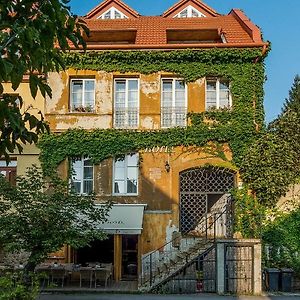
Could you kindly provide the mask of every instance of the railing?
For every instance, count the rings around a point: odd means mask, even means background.
[[[115,128],[137,128],[138,126],[139,113],[139,109],[136,107],[129,108],[127,107],[125,108],[115,108],[114,115],[114,124]]]
[[[219,220],[231,212],[231,202],[226,205],[224,210],[219,213],[206,214],[205,221],[205,226],[197,231],[197,235],[193,236],[194,237],[183,238],[179,235],[161,247],[142,258],[142,273],[140,279],[140,285],[142,286],[148,284],[151,288],[155,283],[157,276],[164,273],[171,274],[175,271],[177,271],[186,264],[201,250],[205,251],[213,244],[218,236],[217,225]],[[184,265],[180,264],[184,263]]]
[[[185,107],[161,107],[161,126],[164,127],[174,127],[178,126],[182,127],[186,126],[187,112],[187,108]]]

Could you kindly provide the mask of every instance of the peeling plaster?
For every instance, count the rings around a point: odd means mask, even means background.
[[[59,130],[66,130],[70,128],[74,128],[93,129],[101,128],[102,129],[106,129],[111,128],[111,116],[87,117],[80,116],[77,120],[71,119],[68,120],[66,116],[63,120],[57,122],[56,128]]]
[[[56,112],[54,113],[58,114],[65,111],[66,110],[58,111],[56,108],[57,104],[58,104],[62,97],[63,91],[65,87],[64,83],[63,82],[61,74],[54,72],[50,72],[52,73],[48,73],[48,83],[51,88],[52,86],[52,98],[51,98],[47,96],[46,99],[46,112],[49,113]]]
[[[179,228],[178,228],[174,225],[172,220],[169,220],[169,223],[167,227],[166,228],[166,243],[170,242],[173,238],[173,232],[179,232]]]
[[[153,81],[141,80],[140,83],[140,88],[141,92],[147,96],[149,96],[149,94],[154,94],[159,93],[160,87],[160,81],[158,80]]]
[[[205,82],[205,78],[199,78],[201,79],[197,79],[195,82],[195,87],[193,88],[198,88],[198,86],[200,86],[204,84]]]
[[[113,80],[112,75],[103,73],[101,73],[100,79],[96,81],[96,111],[99,112],[101,111],[102,114],[107,114],[112,113],[112,105],[113,107],[112,98],[113,98],[112,91],[112,84]]]
[[[154,118],[148,117],[144,117],[146,118],[142,118],[141,121],[141,125],[143,128],[150,129],[159,129],[155,127],[158,127],[156,126],[155,125],[153,119]]]

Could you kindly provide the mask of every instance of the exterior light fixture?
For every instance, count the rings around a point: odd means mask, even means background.
[[[170,171],[170,166],[168,161],[166,161],[165,164],[165,169],[168,174]]]

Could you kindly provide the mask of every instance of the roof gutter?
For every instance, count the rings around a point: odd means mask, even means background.
[[[142,45],[132,44],[117,45],[97,44],[87,44],[86,50],[165,50],[188,49],[200,49],[223,48],[258,48],[263,47],[263,52],[264,54],[267,50],[269,43],[261,42],[263,43],[242,43],[238,44],[234,43],[216,44],[203,44],[199,45],[191,44],[176,44],[150,45],[146,44],[146,45],[140,44]],[[77,49],[71,46],[71,50],[84,50],[82,49]]]

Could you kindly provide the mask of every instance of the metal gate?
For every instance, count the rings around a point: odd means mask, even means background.
[[[225,248],[225,292],[229,293],[240,294],[249,294],[253,293],[253,273],[254,263],[253,246],[243,245],[226,245]]]
[[[235,180],[235,176],[234,172],[228,169],[216,167],[204,167],[202,168],[189,169],[180,173],[180,231],[184,234],[194,230],[203,218],[206,217],[210,210],[211,205],[208,200],[209,195],[223,195],[229,192],[230,189],[234,187]]]

